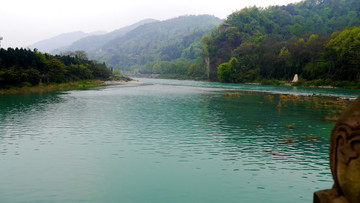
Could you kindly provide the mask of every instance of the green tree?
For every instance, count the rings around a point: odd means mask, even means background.
[[[66,66],[58,59],[54,57],[50,57],[47,62],[47,66],[49,67],[49,71],[47,74],[47,76],[49,80],[49,82],[56,82],[54,83],[65,82],[66,80],[65,75],[67,71],[66,68]]]
[[[353,27],[343,30],[342,32],[334,34],[332,39],[325,45],[327,52],[327,57],[335,63],[335,69],[331,70],[333,75],[334,75],[335,79],[340,80],[360,80],[360,27]]]
[[[218,78],[220,82],[229,83],[233,82],[234,72],[232,69],[231,65],[228,61],[227,63],[223,63],[217,68],[218,72]]]

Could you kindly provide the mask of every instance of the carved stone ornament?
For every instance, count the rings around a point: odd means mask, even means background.
[[[358,97],[342,114],[332,131],[330,143],[330,166],[334,182],[333,189],[318,191],[314,193],[314,203],[323,203],[327,202],[332,203],[360,203],[360,129],[360,97]]]

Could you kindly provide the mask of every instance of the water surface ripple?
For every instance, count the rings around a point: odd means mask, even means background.
[[[311,202],[314,191],[331,187],[332,181],[328,163],[329,138],[333,123],[323,120],[327,113],[325,108],[315,109],[305,102],[287,102],[282,109],[276,108],[280,98],[276,94],[272,100],[266,99],[267,94],[240,92],[238,97],[226,97],[224,91],[214,91],[210,83],[187,81],[157,80],[157,83],[146,79],[146,84],[128,84],[88,90],[40,94],[10,95],[0,97],[0,202],[179,202]],[[295,129],[286,128],[285,125],[294,125]],[[289,143],[285,140],[289,137],[293,140]],[[345,90],[343,95],[350,95]]]

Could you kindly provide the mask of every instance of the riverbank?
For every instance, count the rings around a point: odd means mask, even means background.
[[[119,80],[113,81],[93,80],[84,80],[80,81],[64,83],[60,83],[40,84],[35,86],[13,87],[9,89],[0,89],[0,95],[26,93],[37,93],[55,91],[73,90],[90,88],[95,87],[111,85],[115,85],[128,83],[132,81],[130,80]]]
[[[354,81],[337,81],[325,80],[321,79],[308,81],[304,80],[300,80],[297,82],[292,82],[284,80],[270,79],[263,79],[261,80],[257,80],[245,82],[243,84],[262,85],[285,86],[309,87],[327,88],[331,88],[354,89],[360,89],[360,82]],[[168,74],[164,75],[156,74],[140,74],[136,75],[132,75],[132,77],[142,78],[163,79],[187,80],[202,81],[208,81],[208,80],[202,77],[191,77],[183,76],[175,74]],[[236,84],[241,84],[243,83],[233,83]]]

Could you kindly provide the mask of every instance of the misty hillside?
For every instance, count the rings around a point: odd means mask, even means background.
[[[208,33],[222,22],[219,18],[208,15],[200,15],[198,16],[183,16],[164,21],[156,22],[145,24],[125,34],[124,36],[118,37],[110,41],[99,49],[96,53],[90,53],[90,55],[94,55],[95,59],[106,62],[107,64],[119,69],[127,69],[135,65],[143,65],[155,61],[173,61],[184,57],[185,49],[191,50],[191,55],[187,59],[191,60],[197,58],[202,53],[202,46],[199,41],[204,34]],[[193,48],[189,48],[193,45]]]
[[[105,33],[101,31],[92,33],[85,33],[81,31],[76,31],[78,32],[73,32],[61,34],[52,38],[44,40],[37,42],[34,44],[29,46],[29,48],[33,49],[35,48],[42,52],[45,52],[50,53],[55,49],[71,45],[74,42],[80,39],[90,35],[104,34]]]
[[[62,51],[70,51],[83,50],[87,52],[89,52],[95,50],[106,43],[118,37],[120,37],[124,35],[128,32],[136,28],[141,25],[152,22],[153,22],[157,21],[153,19],[146,19],[136,23],[116,30],[102,35],[98,35],[88,36],[80,39],[74,42],[68,46],[67,47],[63,47],[60,49],[54,50],[53,53],[56,54],[60,53]]]

